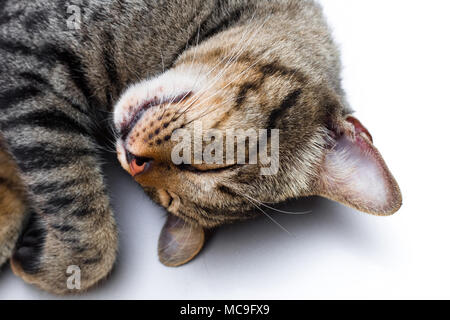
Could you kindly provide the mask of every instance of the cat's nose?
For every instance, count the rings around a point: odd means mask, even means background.
[[[128,151],[126,151],[126,158],[129,165],[130,170],[130,174],[134,177],[138,175],[142,174],[150,170],[153,164],[154,160],[153,158],[138,157],[134,155]]]

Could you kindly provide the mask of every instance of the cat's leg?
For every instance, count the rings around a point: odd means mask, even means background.
[[[79,137],[69,146],[59,146],[55,143],[42,144],[15,147],[20,168],[25,171],[24,175],[30,187],[35,212],[28,227],[19,242],[12,260],[12,265],[14,272],[28,282],[48,291],[60,294],[71,292],[67,283],[69,272],[78,269],[80,273],[80,289],[85,290],[106,276],[114,264],[117,246],[117,234],[113,217],[105,190],[103,178],[99,166],[100,161],[90,140],[84,137]]]
[[[0,106],[0,128],[19,169],[23,181],[26,188],[32,215],[29,225],[19,241],[11,262],[14,272],[28,282],[36,285],[44,290],[59,294],[71,293],[73,288],[67,284],[72,272],[79,270],[81,291],[89,288],[107,275],[112,268],[116,257],[117,245],[117,233],[107,194],[101,169],[101,159],[98,154],[98,148],[90,133],[91,116],[78,106],[73,105],[49,92],[42,86],[33,83],[23,86],[25,94],[17,97],[18,88],[13,88],[0,93],[0,97],[4,104]]]
[[[20,180],[17,174],[17,170],[10,156],[2,149],[1,136],[0,138],[0,267],[10,258],[23,226],[26,215],[26,207],[24,199],[24,191]]]
[[[70,293],[73,288],[66,284],[71,271],[79,269],[81,278],[80,289],[85,290],[106,276],[110,271],[116,258],[117,242],[117,234],[115,224],[106,193],[102,174],[99,165],[100,159],[91,140],[87,137],[79,136],[61,146],[57,141],[38,142],[28,141],[12,148],[29,189],[33,214],[24,233],[19,241],[11,262],[14,272],[28,282],[36,285],[44,290],[59,294]]]

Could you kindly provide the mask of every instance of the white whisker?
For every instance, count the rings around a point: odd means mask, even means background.
[[[247,195],[242,195],[250,199],[267,208],[277,212],[280,213],[292,215],[303,215],[310,214],[313,212],[311,211],[297,212],[293,212],[281,210],[270,206],[249,196]]]
[[[242,55],[246,48],[248,48],[256,35],[257,35],[269,18],[268,16],[247,41],[244,47],[243,45],[235,55],[234,52],[238,48],[242,41],[246,37],[247,32],[242,36],[240,40],[234,47],[232,51],[218,62],[205,76],[207,76],[212,72],[224,61],[228,58],[228,60],[224,66],[212,80],[208,87],[202,89],[191,98],[193,100],[185,109],[186,111],[199,100],[202,94],[214,86],[223,76],[237,61],[241,55]]]
[[[246,199],[251,203],[260,211],[274,223],[280,228],[288,234],[293,237],[296,237],[291,233],[284,227],[272,217],[267,213],[251,200],[250,199]]]

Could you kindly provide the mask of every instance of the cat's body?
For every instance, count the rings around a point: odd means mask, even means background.
[[[15,272],[43,289],[58,293],[66,292],[67,267],[74,264],[83,270],[82,288],[87,289],[107,274],[114,263],[117,245],[117,234],[101,170],[99,138],[112,125],[118,134],[117,147],[119,160],[153,199],[172,213],[160,239],[160,258],[166,265],[180,265],[197,254],[204,242],[203,229],[254,216],[255,202],[278,202],[301,196],[322,195],[371,213],[388,214],[397,210],[402,202],[398,188],[371,141],[371,137],[357,120],[348,117],[345,98],[341,88],[339,55],[333,43],[319,7],[313,1],[217,0],[181,0],[159,1],[131,0],[127,1],[85,1],[79,4],[82,20],[81,29],[68,29],[67,1],[3,1],[0,5],[0,131],[18,168],[9,160],[7,170],[0,171],[0,202],[8,202],[9,206],[0,206],[0,264],[9,257],[23,221],[30,216],[30,222],[15,251],[12,265]],[[184,170],[166,161],[172,134],[176,128],[189,128],[193,120],[201,120],[205,128],[280,129],[280,168],[275,176],[258,175],[261,165],[226,168],[191,168]],[[358,192],[361,188],[348,185],[353,169],[345,175],[335,174],[335,159],[343,157],[332,148],[347,138],[358,146],[350,149],[370,163],[375,163],[374,175],[383,180],[378,197],[365,200]],[[151,98],[161,102],[165,96],[168,100],[143,113],[137,106]],[[135,160],[151,162],[152,170],[135,174]],[[337,191],[339,183],[347,186],[344,191]]]

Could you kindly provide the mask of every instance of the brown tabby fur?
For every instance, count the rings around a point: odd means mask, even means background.
[[[0,78],[0,131],[18,169],[5,152],[0,152],[0,264],[10,256],[28,210],[31,221],[17,245],[12,261],[13,271],[25,280],[45,290],[59,294],[73,293],[66,286],[68,265],[78,265],[82,270],[82,290],[86,290],[108,275],[116,259],[117,233],[104,183],[98,140],[112,124],[110,115],[119,100],[130,86],[170,70],[195,70],[206,75],[213,85],[199,97],[189,97],[178,103],[161,105],[153,109],[132,129],[125,142],[127,150],[138,156],[156,158],[152,171],[135,177],[151,198],[172,214],[160,237],[160,258],[166,265],[177,266],[193,258],[203,246],[205,229],[256,216],[255,203],[276,203],[303,196],[320,195],[340,201],[362,211],[386,215],[397,211],[402,203],[397,184],[385,165],[387,184],[392,196],[386,209],[372,210],[361,203],[336,194],[323,178],[323,164],[336,136],[344,132],[355,135],[352,128],[346,128],[346,117],[351,113],[341,86],[339,56],[319,6],[311,0],[173,0],[161,1],[139,0],[127,1],[115,0],[82,2],[83,23],[80,30],[68,30],[66,26],[67,14],[65,1],[42,0],[34,2],[12,0],[0,2],[0,57],[3,62]],[[204,129],[280,129],[280,170],[275,176],[260,176],[260,165],[246,165],[205,172],[183,170],[170,162],[171,134],[178,128],[192,129],[193,120],[201,120]],[[166,244],[193,230],[195,235],[186,248],[178,241],[166,250]],[[123,168],[130,170],[123,150],[117,150]],[[207,166],[200,166],[199,171],[210,170]],[[172,223],[175,216],[182,224]],[[120,124],[113,129],[119,133]]]

